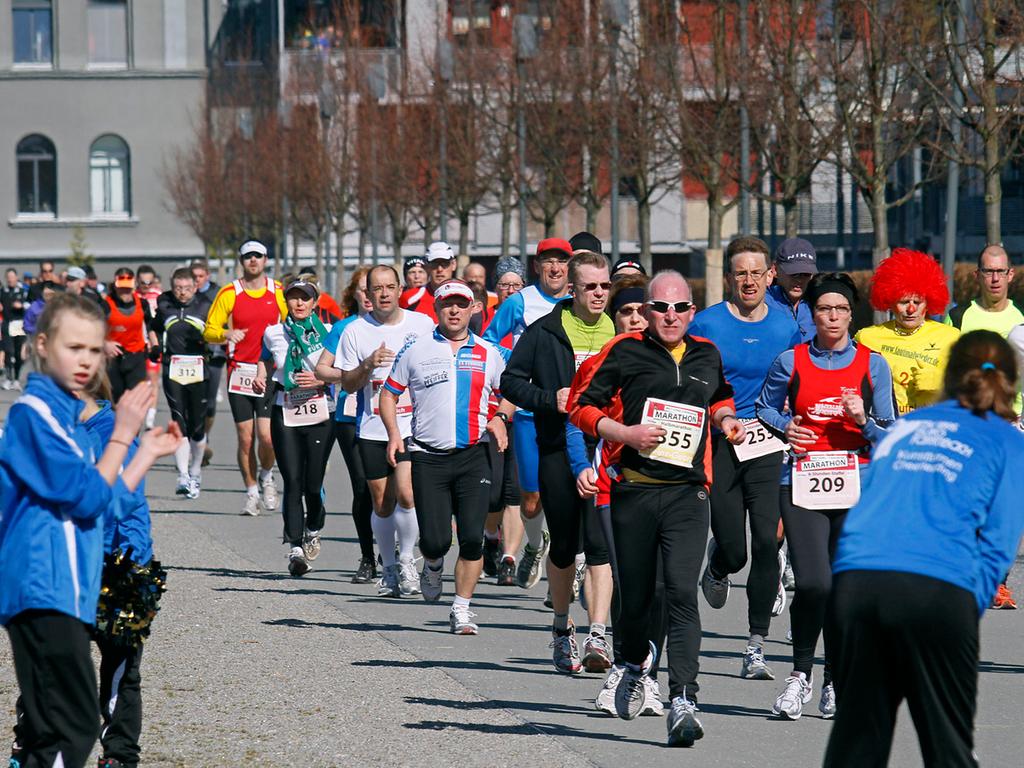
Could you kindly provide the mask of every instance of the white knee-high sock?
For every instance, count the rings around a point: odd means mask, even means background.
[[[175,451],[174,456],[176,468],[180,477],[188,475],[189,467],[189,441],[185,440],[181,440]]]
[[[207,438],[205,437],[199,441],[189,441],[190,459],[189,474],[197,478],[201,475],[202,462],[205,448],[207,444]]]
[[[371,526],[376,540],[382,563],[385,567],[396,564],[395,558],[396,518],[395,513],[386,518],[379,517],[375,511],[371,516]]]
[[[415,508],[407,508],[396,504],[394,515],[397,531],[400,559],[412,559],[414,555],[414,548],[418,538],[419,531]]]
[[[543,541],[543,533],[545,521],[543,513],[541,513],[532,518],[527,518],[521,514],[528,542],[532,548],[537,549],[541,548]]]

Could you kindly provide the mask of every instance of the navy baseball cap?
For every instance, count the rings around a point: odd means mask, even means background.
[[[814,246],[806,240],[799,238],[790,238],[783,241],[776,250],[774,260],[775,265],[777,269],[788,275],[799,274],[816,274],[818,271],[816,263],[816,252]]]

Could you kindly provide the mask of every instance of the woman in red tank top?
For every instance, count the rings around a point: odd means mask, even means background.
[[[788,468],[790,484],[780,486],[780,506],[796,583],[791,610],[794,668],[772,709],[775,715],[796,720],[813,695],[812,671],[816,645],[823,628],[831,580],[831,562],[846,513],[859,497],[860,467],[867,462],[871,443],[880,437],[896,415],[891,376],[883,357],[851,341],[852,312],[858,298],[857,289],[847,274],[816,274],[804,292],[817,330],[813,339],[781,354],[773,364],[757,406],[759,418],[774,431],[783,432],[793,451]],[[829,633],[826,626],[824,682],[818,708],[825,719],[835,715],[835,696],[829,667]],[[788,384],[781,386],[778,379],[788,373]]]
[[[107,296],[102,306],[107,317],[107,331],[105,350],[108,359],[107,369],[112,391],[112,398],[115,404],[124,392],[146,379],[146,360],[147,346],[146,313],[140,300],[135,293],[135,275],[130,268],[119,268],[115,274],[114,296]]]

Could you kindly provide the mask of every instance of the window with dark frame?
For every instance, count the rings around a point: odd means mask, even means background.
[[[52,64],[52,4],[50,0],[13,0],[12,5],[13,61],[16,64]]]
[[[57,193],[56,152],[53,143],[47,137],[35,133],[24,138],[18,143],[16,152],[18,187],[18,214],[48,214],[55,217],[57,212]]]

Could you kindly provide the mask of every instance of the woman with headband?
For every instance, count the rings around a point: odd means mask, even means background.
[[[935,402],[941,391],[943,373],[950,347],[959,337],[959,329],[928,319],[928,315],[941,315],[949,303],[949,294],[944,273],[939,264],[927,254],[904,248],[897,248],[878,267],[871,281],[870,300],[874,309],[891,313],[891,320],[861,330],[854,336],[857,342],[881,354],[891,367],[899,415],[904,415],[919,407]]]
[[[891,373],[884,357],[851,340],[849,330],[858,293],[850,277],[841,273],[819,273],[809,282],[803,298],[811,308],[816,333],[812,339],[780,354],[771,366],[756,405],[757,418],[792,447],[792,458],[784,468],[780,488],[780,507],[796,581],[791,610],[794,668],[771,711],[790,720],[798,719],[813,696],[812,671],[816,645],[823,626],[831,582],[831,559],[848,510],[859,500],[861,468],[867,461],[871,447],[897,418]],[[818,710],[828,719],[835,713],[835,697],[831,677],[829,637],[826,633],[824,678]]]
[[[973,735],[978,683],[979,621],[1015,557],[1024,525],[1024,512],[1019,504],[1019,469],[1024,463],[1024,440],[1014,427],[1018,371],[1013,351],[999,333],[981,330],[967,333],[952,346],[944,376],[942,401],[901,418],[876,448],[860,501],[849,513],[837,547],[829,615],[838,708],[824,763],[827,768],[884,765],[888,762],[897,711],[905,698],[911,711],[925,766],[975,766]]]

